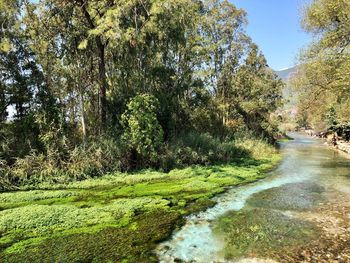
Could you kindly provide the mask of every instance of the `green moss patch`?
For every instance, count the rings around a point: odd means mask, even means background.
[[[277,211],[258,208],[252,209],[245,209],[241,211],[229,213],[217,220],[215,231],[218,235],[222,235],[225,240],[225,246],[224,253],[226,259],[235,259],[248,256],[267,258],[275,252],[290,248],[292,246],[298,246],[304,244],[317,237],[318,229],[311,224],[300,220],[292,219],[282,213]]]
[[[289,184],[276,188],[272,188],[255,194],[248,200],[247,204],[254,207],[269,208],[283,210],[306,210],[312,208],[324,199],[322,195],[324,188],[312,182],[301,182],[303,183]]]
[[[280,156],[275,152],[267,155],[266,159],[250,160],[244,160],[228,165],[219,165],[207,167],[194,166],[183,169],[176,169],[168,173],[145,171],[135,174],[124,174],[118,173],[99,178],[65,184],[50,185],[44,184],[37,185],[37,190],[0,193],[0,262],[155,262],[156,259],[152,252],[158,242],[168,237],[184,215],[201,211],[215,204],[211,199],[215,195],[224,191],[228,187],[255,181],[266,176],[266,172],[278,163]]]
[[[89,233],[69,234],[47,239],[37,244],[34,241],[32,245],[26,245],[25,250],[21,248],[12,251],[12,253],[3,253],[0,257],[0,262],[18,263],[16,262],[26,263],[65,262],[69,263],[80,262],[157,262],[156,258],[152,251],[154,244],[164,239],[173,231],[174,227],[178,221],[178,214],[173,212],[161,211],[155,211],[151,213],[147,213],[135,218],[134,227],[108,227],[94,233]]]

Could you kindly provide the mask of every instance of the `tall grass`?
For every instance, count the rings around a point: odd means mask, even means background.
[[[234,141],[221,141],[217,138],[205,133],[205,134],[196,133],[192,132],[193,133],[184,134],[173,140],[169,145],[161,157],[162,159],[161,168],[168,170],[177,167],[183,167],[191,165],[206,165],[230,162],[240,158],[249,156],[249,152],[243,147],[236,145]]]
[[[67,152],[67,156],[61,156],[53,151],[49,155],[33,152],[25,157],[17,159],[13,165],[9,166],[3,161],[0,162],[0,190],[14,190],[16,186],[34,185],[45,182],[51,184],[62,184],[97,177],[113,172],[128,171],[130,166],[129,155],[121,144],[113,140],[104,139],[91,143],[85,147],[76,147]],[[151,162],[153,164],[149,168],[164,171],[169,171],[175,168],[182,168],[194,165],[202,165],[206,166],[210,165],[237,162],[247,159],[264,159],[275,153],[276,149],[265,141],[251,138],[226,140],[222,141],[208,134],[193,133],[184,134],[172,140],[167,144],[163,146],[158,155],[158,160]]]

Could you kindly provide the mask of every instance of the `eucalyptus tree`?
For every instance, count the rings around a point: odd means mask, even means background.
[[[204,59],[204,63],[202,72],[207,85],[214,96],[219,108],[219,114],[223,124],[226,125],[228,112],[230,106],[227,100],[229,88],[223,80],[227,74],[234,74],[239,66],[244,55],[247,46],[250,40],[243,30],[247,23],[246,12],[238,8],[228,1],[214,0],[204,0],[203,13],[201,27],[201,31]]]
[[[9,156],[13,153],[18,156],[24,156],[34,147],[38,147],[37,132],[36,126],[33,120],[37,104],[35,100],[35,94],[42,83],[42,76],[35,60],[35,57],[29,46],[29,39],[24,33],[22,21],[23,8],[22,1],[2,0],[0,3],[0,22],[1,26],[0,33],[0,106],[2,145],[6,144],[9,148],[5,151],[5,155]]]
[[[271,114],[275,112],[282,104],[282,91],[284,84],[268,66],[264,56],[255,44],[251,44],[244,62],[239,68],[237,72],[232,78],[232,91],[231,102],[233,106],[233,113],[238,113],[243,119],[248,128],[254,133],[272,141],[273,141],[272,135],[277,132],[277,127],[274,127],[271,121]]]
[[[123,151],[137,150],[147,164],[155,163],[157,152],[162,150],[161,142],[169,142],[180,134],[195,130],[202,133],[208,132],[222,138],[234,132],[230,125],[235,122],[268,138],[270,129],[269,114],[276,109],[280,96],[280,84],[266,64],[265,59],[244,31],[247,21],[245,11],[237,8],[227,0],[6,0],[0,0],[1,39],[0,46],[1,69],[0,88],[0,111],[1,124],[5,123],[8,106],[12,105],[15,110],[14,120],[7,122],[6,138],[12,133],[12,146],[6,149],[23,148],[24,152],[8,154],[14,158],[24,156],[31,150],[36,154],[43,156],[52,164],[59,167],[81,153],[80,144],[84,145],[84,150],[92,149],[101,153],[100,148],[113,144],[113,149],[132,140],[132,147],[121,147]],[[148,149],[152,151],[152,162],[147,161]],[[93,143],[101,138],[108,144]],[[26,142],[20,141],[20,135],[25,134]],[[131,153],[125,152],[125,159]]]
[[[350,94],[350,79],[348,74],[350,67],[350,5],[349,1],[343,0],[314,0],[306,8],[304,12],[304,17],[302,21],[303,28],[314,36],[315,40],[306,51],[302,53],[299,73],[294,82],[301,92],[300,107],[301,115],[309,116],[309,122],[315,126],[325,126],[327,122],[326,119],[329,114],[335,114],[340,122],[349,122]]]
[[[25,97],[30,95],[26,89],[25,86],[26,79],[23,73],[26,56],[26,51],[22,40],[18,32],[19,24],[17,18],[19,14],[19,6],[17,1],[2,0],[0,3],[0,22],[1,26],[0,31],[0,66],[1,74],[0,78],[1,96],[0,95],[1,102],[0,115],[4,120],[6,117],[8,108],[13,102],[16,107],[18,117],[23,117],[25,111],[24,104]]]
[[[93,75],[92,80],[97,80],[91,86],[99,86],[98,103],[99,113],[102,126],[106,126],[107,115],[111,120],[115,114],[120,115],[125,108],[126,103],[119,91],[125,91],[129,98],[139,91],[157,92],[164,90],[158,94],[169,95],[173,98],[180,94],[173,94],[176,87],[185,86],[184,81],[192,70],[192,57],[190,53],[195,43],[188,38],[196,31],[195,24],[199,4],[190,0],[166,1],[148,1],[144,0],[110,1],[83,0],[72,1],[42,0],[35,3],[27,3],[27,30],[33,40],[33,48],[40,58],[40,62],[46,76],[48,86],[62,85],[61,71],[64,62],[72,54],[79,54],[72,61],[82,60],[79,67],[84,67],[86,72]],[[113,108],[120,108],[116,113]],[[91,58],[89,64],[86,58]],[[120,105],[114,105],[120,101]]]
[[[125,110],[125,101],[139,92],[154,94],[160,102],[160,110],[159,115],[160,121],[167,136],[176,131],[176,127],[182,125],[184,112],[182,105],[186,99],[194,79],[193,74],[195,63],[199,63],[195,56],[195,50],[198,45],[196,41],[197,25],[199,18],[199,4],[193,0],[163,1],[129,1],[129,8],[125,9],[118,29],[112,28],[115,32],[121,34],[121,40],[113,44],[116,51],[113,53],[114,69],[111,73],[111,80],[113,84],[111,88],[112,94],[111,98],[116,117]]]

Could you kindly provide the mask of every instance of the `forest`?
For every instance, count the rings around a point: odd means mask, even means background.
[[[212,197],[232,186],[256,181],[266,176],[266,172],[274,167],[281,158],[274,145],[278,134],[278,118],[274,113],[281,104],[283,83],[269,67],[263,54],[246,32],[247,13],[225,0],[73,0],[0,0],[0,71],[0,192],[0,262],[156,262],[157,258],[153,251],[157,243],[169,237],[172,231],[183,222],[183,217],[214,205]]]
[[[230,1],[212,0],[199,1],[185,0],[168,1],[130,0],[121,1],[101,0],[50,0],[28,1],[0,0],[1,39],[0,46],[1,77],[0,82],[0,157],[1,189],[12,189],[29,184],[34,185],[41,182],[61,183],[90,178],[116,171],[132,171],[149,168],[164,171],[192,165],[204,165],[229,162],[250,154],[235,143],[248,139],[257,139],[273,143],[278,132],[278,118],[272,114],[282,103],[282,89],[284,85],[269,67],[263,54],[245,31],[247,20],[246,11],[236,8]]]
[[[335,133],[346,140],[350,140],[350,90],[349,86],[350,4],[348,0],[312,0],[301,12],[303,30],[313,35],[313,42],[301,51],[293,78],[286,84],[270,67],[262,51],[247,32],[248,13],[228,0],[0,0],[0,262],[11,263],[212,262],[232,262],[245,257],[259,263],[258,258],[285,262],[348,261],[349,257],[349,161],[322,141],[300,133],[285,134],[296,130],[311,130],[318,133]],[[296,116],[285,110],[291,103],[284,94],[291,87]],[[275,1],[283,11],[287,1]]]

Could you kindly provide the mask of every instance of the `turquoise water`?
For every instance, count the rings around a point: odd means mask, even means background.
[[[271,175],[265,179],[252,184],[234,188],[215,198],[217,205],[198,214],[189,216],[184,226],[173,234],[170,240],[160,244],[156,250],[160,262],[227,262],[227,238],[221,232],[220,236],[214,231],[220,218],[233,211],[239,211],[254,208],[264,209],[271,212],[280,211],[284,218],[291,211],[295,210],[299,211],[310,210],[330,198],[329,193],[339,192],[344,193],[350,193],[350,160],[326,146],[323,140],[307,137],[296,133],[291,135],[295,140],[280,144],[283,157],[283,161]],[[243,259],[236,258],[228,262],[237,262]],[[270,224],[262,219],[261,224]],[[290,236],[291,241],[297,237]],[[243,260],[249,260],[249,256]],[[231,214],[232,220],[235,215]]]

